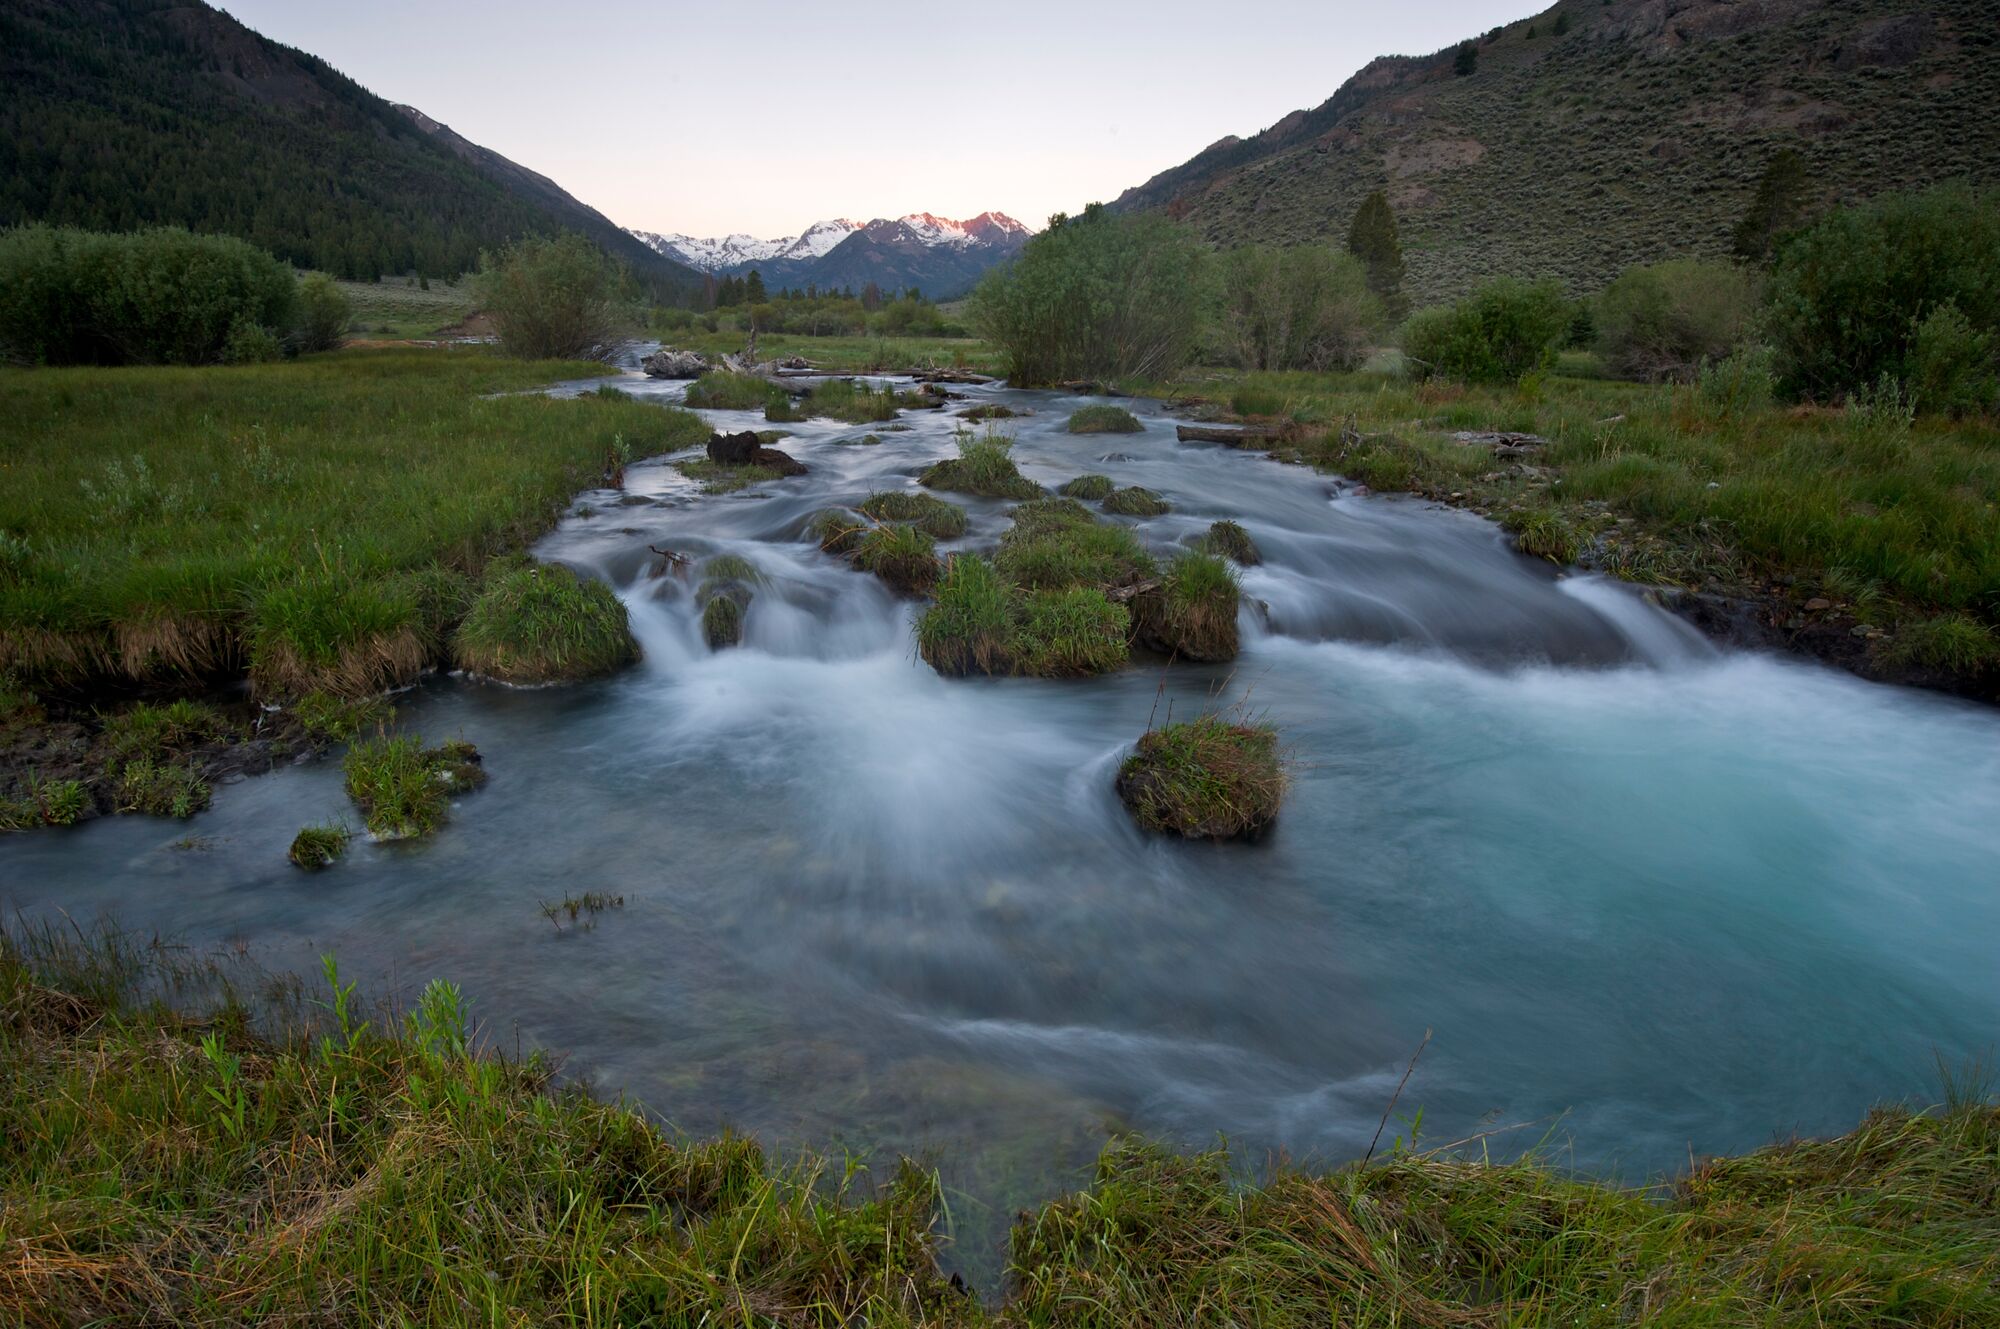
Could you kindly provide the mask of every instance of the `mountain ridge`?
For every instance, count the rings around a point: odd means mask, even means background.
[[[413,270],[447,276],[474,266],[480,252],[531,234],[574,229],[631,267],[657,291],[688,288],[698,280],[691,270],[652,251],[548,178],[473,142],[423,112],[382,99],[314,55],[265,38],[229,15],[197,0],[10,0],[0,15],[0,149],[0,225],[42,221],[114,230],[165,224],[240,236],[294,263],[359,278]]]
[[[629,233],[659,252],[714,277],[741,275],[755,268],[768,289],[858,287],[872,281],[884,289],[918,288],[936,299],[963,293],[989,268],[1018,254],[1030,234],[1028,227],[1003,213],[990,209],[962,222],[924,212],[860,223],[842,217],[818,222],[797,236],[761,239],[744,234],[705,238],[633,230]]]
[[[1984,0],[1562,0],[1538,14],[1473,38],[1477,67],[1464,76],[1454,69],[1462,43],[1425,56],[1378,56],[1317,106],[1296,110],[1253,136],[1224,136],[1187,161],[1119,194],[1114,210],[1164,209],[1218,244],[1339,240],[1368,192],[1387,191],[1403,232],[1408,292],[1419,301],[1449,298],[1492,276],[1555,276],[1576,294],[1600,287],[1626,265],[1684,255],[1721,256],[1771,156],[1789,146],[1808,161],[1815,207],[1949,178],[2000,179],[2000,119],[1986,111],[2000,99],[2000,33]]]

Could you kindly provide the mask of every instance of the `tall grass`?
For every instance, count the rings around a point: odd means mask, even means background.
[[[572,496],[636,457],[691,445],[709,432],[696,416],[596,394],[562,402],[523,390],[598,369],[568,362],[521,363],[470,351],[345,351],[290,363],[219,369],[46,369],[0,372],[0,432],[6,436],[7,471],[0,487],[0,529],[10,538],[0,588],[0,665],[30,677],[78,680],[112,672],[152,680],[251,670],[274,690],[365,689],[403,680],[430,654],[436,591],[409,578],[440,566],[476,575],[490,556],[521,546],[552,522]]]

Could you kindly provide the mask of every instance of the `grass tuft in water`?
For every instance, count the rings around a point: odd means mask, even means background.
[[[1087,474],[1072,479],[1059,488],[1060,495],[1083,501],[1099,501],[1109,496],[1115,487],[1110,478],[1100,474]]]
[[[1203,543],[1207,551],[1229,559],[1241,566],[1255,566],[1261,563],[1261,553],[1251,536],[1241,524],[1232,520],[1220,520],[1211,524]]]
[[[844,556],[853,552],[872,526],[867,520],[848,510],[839,508],[829,508],[818,511],[808,521],[806,530],[826,553]]]
[[[979,438],[960,442],[960,456],[934,462],[920,475],[920,483],[929,488],[969,493],[985,497],[1021,500],[1041,497],[1042,488],[1021,476],[1010,454],[1014,439],[1003,434],[989,433]]]
[[[1106,496],[1101,503],[1102,511],[1116,515],[1147,517],[1161,515],[1171,511],[1171,505],[1155,492],[1141,487],[1128,487],[1115,490]]]
[[[957,676],[972,674],[1003,674],[1013,671],[1011,593],[986,558],[960,553],[949,558],[931,604],[917,624],[917,639],[921,657],[942,675]]]
[[[910,490],[899,490],[874,493],[860,505],[860,511],[877,522],[912,523],[937,540],[952,540],[964,535],[967,526],[967,516],[963,508],[930,495]]]
[[[533,683],[574,681],[607,675],[637,660],[640,651],[629,629],[627,610],[607,585],[595,580],[581,578],[565,566],[533,564],[506,570],[491,578],[467,615],[453,641],[453,655],[462,668],[510,683]]]
[[[346,791],[363,814],[368,831],[378,839],[388,840],[420,837],[433,833],[447,821],[450,794],[476,788],[487,779],[475,747],[457,740],[429,750],[415,734],[366,740],[351,745],[343,761]]]
[[[939,578],[934,538],[918,525],[885,524],[872,529],[862,539],[854,555],[857,566],[875,574],[899,593],[914,596],[928,591]]]
[[[303,827],[296,835],[287,853],[289,861],[306,872],[318,871],[332,865],[343,855],[353,833],[342,822]]]
[[[1177,556],[1162,573],[1159,587],[1135,597],[1134,608],[1140,638],[1152,649],[1198,662],[1234,659],[1239,647],[1237,620],[1240,594],[1235,572],[1225,560],[1213,554],[1189,550]]]
[[[1143,425],[1128,410],[1108,404],[1095,404],[1078,409],[1069,418],[1066,428],[1072,434],[1118,433],[1134,433],[1143,431]]]
[[[1276,819],[1288,781],[1277,751],[1277,731],[1268,725],[1235,723],[1215,714],[1192,721],[1172,723],[1145,733],[1117,773],[1117,792],[1140,826],[1151,831],[1205,839],[1254,838]]]

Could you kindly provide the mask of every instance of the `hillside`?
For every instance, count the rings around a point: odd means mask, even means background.
[[[269,41],[209,5],[158,0],[8,0],[0,15],[0,225],[44,220],[109,230],[170,223],[243,237],[295,263],[357,278],[412,271],[445,276],[473,267],[480,251],[533,231],[579,230],[659,288],[691,283],[694,274],[647,248],[545,178],[463,138],[420,112],[382,100],[309,54]]]
[[[2000,26],[1986,0],[1566,0],[1539,15],[1484,35],[1470,76],[1454,73],[1456,51],[1375,60],[1315,109],[1297,111],[1250,139],[1227,138],[1119,197],[1116,208],[1165,208],[1220,244],[1344,237],[1356,207],[1371,190],[1386,188],[1402,228],[1409,293],[1419,301],[1452,295],[1491,275],[1555,275],[1577,292],[1599,287],[1626,265],[1679,254],[1722,254],[1766,164],[1784,146],[1804,155],[1821,206],[1952,177],[2000,179]]]
[[[662,254],[719,277],[757,270],[768,289],[860,289],[870,282],[887,291],[915,287],[936,300],[966,293],[986,270],[1018,254],[1031,234],[1026,226],[1003,213],[988,211],[961,223],[925,212],[860,224],[842,218],[817,223],[800,236],[763,240],[743,234],[704,239],[675,234],[631,233]]]

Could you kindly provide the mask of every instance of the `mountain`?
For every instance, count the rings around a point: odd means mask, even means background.
[[[295,263],[357,278],[411,270],[445,276],[473,267],[480,252],[527,234],[577,230],[633,267],[659,293],[693,284],[695,274],[637,241],[548,179],[462,137],[421,112],[384,101],[309,54],[269,41],[217,9],[187,0],[5,0],[0,15],[0,225],[42,221],[116,230],[163,223],[241,236]]]
[[[1772,155],[1789,146],[1807,159],[1812,203],[1822,206],[1949,178],[2000,180],[2000,25],[1988,0],[1565,0],[1540,14],[1474,38],[1476,68],[1457,74],[1458,47],[1425,57],[1381,57],[1314,109],[1296,111],[1251,138],[1229,137],[1117,198],[1114,209],[1167,209],[1216,242],[1343,240],[1355,210],[1369,191],[1385,189],[1398,216],[1407,266],[1406,290],[1418,302],[1452,296],[1493,275],[1557,276],[1576,293],[1599,288],[1626,265],[1681,255],[1722,255]]]
[[[860,288],[871,280],[886,291],[916,287],[936,299],[963,294],[989,268],[1019,253],[1030,233],[1027,227],[1002,213],[990,211],[962,222],[923,213],[859,224],[843,218],[816,223],[799,236],[765,240],[741,234],[711,239],[637,231],[631,233],[661,254],[717,276],[735,275],[756,268],[767,288]]]

